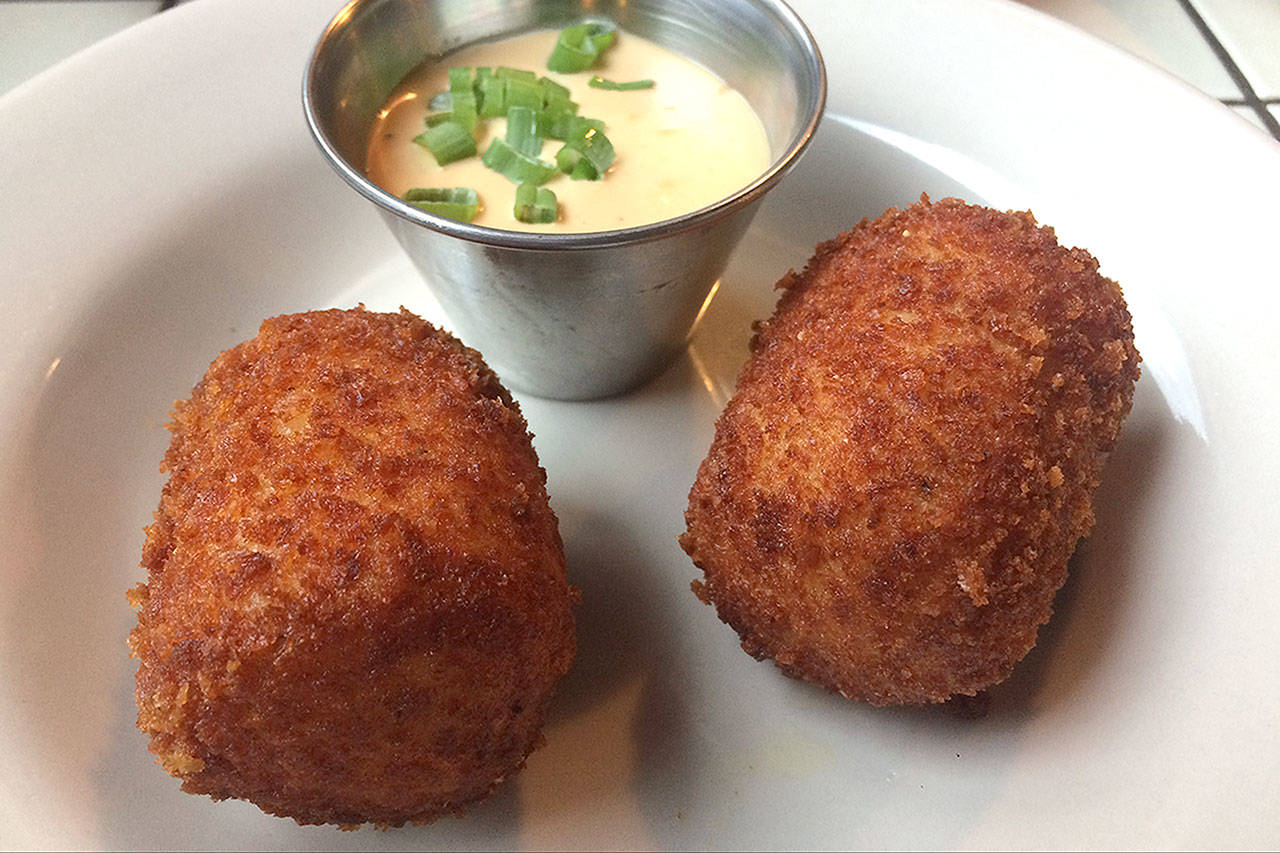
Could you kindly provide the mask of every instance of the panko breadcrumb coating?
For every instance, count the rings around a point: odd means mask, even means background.
[[[524,418],[477,353],[407,312],[377,315],[358,308],[282,316],[264,321],[257,337],[219,355],[187,401],[177,402],[164,466],[171,473],[141,556],[150,580],[129,594],[140,620],[129,641],[137,659],[138,724],[161,763],[188,792],[247,799],[269,812],[305,823],[382,824],[427,821],[477,802],[522,765],[538,741],[550,698],[574,655],[574,633],[562,545]]]
[[[747,652],[845,696],[879,705],[938,702],[957,694],[971,695],[1004,679],[1035,643],[1078,540],[1092,527],[1091,494],[1130,405],[1139,362],[1122,293],[1085,250],[1064,248],[1027,213],[1003,213],[950,199],[930,204],[927,198],[907,209],[889,211],[818,247],[803,273],[784,276],[777,312],[758,331],[734,396],[717,423],[714,442],[692,489],[681,544],[706,577],[694,587],[739,634]]]

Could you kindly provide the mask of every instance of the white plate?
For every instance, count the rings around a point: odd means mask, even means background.
[[[1280,840],[1279,470],[1276,209],[1280,193],[1280,147],[1218,105],[1155,71],[1022,7],[986,2],[796,3],[824,46],[832,81],[830,112],[812,151],[760,214],[688,356],[640,392],[611,402],[572,404],[523,400],[567,543],[572,581],[582,588],[579,659],[528,769],[468,817],[385,833],[298,827],[245,804],[188,796],[153,763],[134,724],[124,589],[137,581],[141,531],[158,499],[167,412],[219,350],[251,335],[266,315],[364,300],[377,309],[406,305],[440,320],[373,211],[327,171],[305,131],[298,97],[305,60],[336,0],[275,5],[239,0],[202,0],[155,17],[0,98],[0,754],[0,848],[811,847],[1268,847]],[[1135,406],[1097,499],[1098,527],[1077,554],[1055,618],[982,719],[963,719],[944,709],[874,710],[790,680],[739,651],[734,634],[688,592],[696,571],[675,544],[687,491],[744,353],[750,322],[772,310],[772,280],[806,259],[813,243],[923,191],[1033,210],[1068,243],[1087,246],[1127,289],[1145,362]]]

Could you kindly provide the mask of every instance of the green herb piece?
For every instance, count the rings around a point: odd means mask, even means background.
[[[617,91],[632,91],[652,88],[655,84],[652,79],[646,79],[627,82],[616,82],[597,76],[593,76],[587,81],[590,87],[606,90]]]
[[[543,106],[543,93],[535,80],[528,80],[520,78],[509,77],[505,80],[506,86],[506,107],[508,111],[513,107],[517,106],[538,109]]]
[[[592,119],[576,119],[573,128],[565,144],[556,155],[557,168],[570,175],[572,180],[600,180],[615,159],[615,153],[612,145],[604,133],[602,123]]]
[[[445,111],[429,112],[424,118],[424,124],[428,129],[443,122],[453,120],[453,114],[451,110],[443,110]]]
[[[563,140],[567,140],[573,128],[573,123],[577,118],[578,105],[571,101],[556,101],[543,108],[538,125],[542,137]]]
[[[584,117],[575,116],[570,122],[570,129],[569,136],[574,136],[585,135],[588,130],[594,130],[602,134],[606,129],[606,125],[602,120]]]
[[[538,79],[538,83],[539,87],[542,91],[544,106],[549,106],[555,103],[564,102],[572,103],[570,90],[566,87],[544,76]]]
[[[473,75],[473,70],[469,67],[449,67],[448,72],[449,92],[454,95],[459,91],[463,91],[470,88]]]
[[[503,175],[516,184],[529,182],[540,186],[556,174],[557,166],[537,158],[526,155],[515,149],[503,139],[494,138],[481,159],[485,166]]]
[[[589,22],[565,28],[560,34],[547,64],[548,70],[564,73],[571,73],[585,70],[593,65],[604,50],[614,41],[617,27],[609,23]]]
[[[478,194],[472,188],[415,188],[407,191],[403,197],[406,202],[425,211],[460,221],[469,222],[473,220],[479,208]]]
[[[603,173],[599,171],[591,161],[584,157],[576,165],[570,174],[571,180],[599,180],[603,177]]]
[[[477,107],[478,117],[485,118],[485,100],[483,88],[485,80],[493,80],[493,69],[488,67],[476,67],[471,79],[471,86]]]
[[[453,120],[447,120],[430,127],[423,133],[415,137],[413,141],[427,148],[432,154],[440,166],[474,155],[477,151],[475,139],[465,126]]]
[[[495,76],[505,79],[518,79],[530,82],[536,82],[537,78],[536,72],[526,70],[516,69],[504,66],[500,66],[494,70]]]
[[[478,107],[476,95],[472,83],[472,69],[468,67],[451,67],[448,72],[449,82],[449,92],[452,106],[453,120],[465,127],[469,133],[474,133],[478,122]]]
[[[506,80],[496,76],[488,76],[479,80],[477,86],[479,94],[479,115],[486,118],[499,117],[506,114]]]
[[[539,111],[520,106],[511,106],[507,113],[507,125],[505,140],[515,150],[529,157],[539,157],[542,149],[542,139],[539,132]]]
[[[525,182],[517,187],[513,212],[516,219],[524,223],[541,224],[555,222],[558,215],[558,204],[554,192],[548,188],[540,187],[533,183]]]

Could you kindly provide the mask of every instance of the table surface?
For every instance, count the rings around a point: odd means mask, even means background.
[[[1020,0],[1024,4],[1058,18],[1162,68],[1217,99],[1280,140],[1280,32],[1280,0]],[[151,15],[162,14],[176,4],[175,0],[0,0],[0,95],[65,58]]]

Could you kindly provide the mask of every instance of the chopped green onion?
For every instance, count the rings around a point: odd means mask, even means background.
[[[540,157],[542,146],[542,139],[539,132],[539,111],[520,106],[513,106],[508,109],[505,140],[515,150],[529,157]]]
[[[602,134],[606,129],[606,125],[602,120],[575,116],[570,122],[570,136],[585,135],[587,131],[593,129]]]
[[[453,219],[468,222],[473,220],[479,208],[479,200],[476,191],[470,188],[415,188],[407,191],[403,197],[406,202],[425,211]]]
[[[428,129],[442,122],[453,120],[453,114],[451,110],[443,110],[445,111],[429,112],[424,118],[424,124]]]
[[[543,138],[552,138],[562,140],[567,140],[573,128],[573,123],[578,119],[577,115],[578,105],[570,101],[556,101],[543,108],[538,127]]]
[[[552,190],[527,182],[519,184],[516,191],[513,213],[517,220],[525,223],[540,224],[555,222],[558,215],[558,208],[556,196]]]
[[[448,72],[449,80],[449,90],[452,105],[453,119],[466,128],[470,134],[475,131],[478,120],[478,112],[477,99],[472,84],[472,69],[468,67],[451,67]]]
[[[471,67],[449,67],[448,72],[449,92],[455,95],[458,91],[470,88],[473,74]]]
[[[430,127],[423,133],[415,137],[413,141],[427,148],[433,155],[440,166],[474,155],[477,149],[475,139],[465,126],[453,120],[447,120]]]
[[[600,55],[614,40],[617,27],[607,23],[589,22],[566,28],[560,33],[556,44],[547,64],[548,69],[555,72],[570,73],[584,70],[592,66]]]
[[[556,154],[556,161],[558,169],[567,174],[571,174],[579,163],[583,158],[582,152],[565,144]]]
[[[560,120],[553,119],[545,121],[542,129],[543,137],[552,138],[568,141],[576,135],[585,134],[586,130],[593,128],[602,133],[606,130],[605,123],[601,120],[569,115]]]
[[[513,214],[521,222],[540,224],[556,222],[560,212],[554,191],[541,186],[561,171],[574,180],[601,180],[616,158],[602,120],[580,117],[568,87],[530,71],[500,66],[479,68],[459,67],[448,68],[448,90],[430,98],[425,131],[413,140],[429,149],[440,166],[476,154],[475,131],[481,118],[507,117],[505,137],[492,139],[482,158],[483,164],[517,184]],[[590,22],[563,29],[547,66],[553,72],[576,72],[590,67],[615,40],[617,30],[612,24]],[[468,188],[413,188],[404,195],[404,201],[430,213],[468,222],[472,221],[480,208],[477,192]],[[626,91],[653,87],[653,80],[617,82],[593,75],[588,85],[600,89]],[[564,140],[552,163],[541,159],[544,138]]]
[[[485,103],[484,86],[485,80],[493,80],[493,70],[489,67],[475,67],[471,83],[479,117],[487,117],[485,114]]]
[[[590,87],[606,90],[619,91],[628,91],[646,89],[651,88],[655,85],[653,79],[645,79],[628,82],[617,82],[609,80],[599,76],[593,76],[587,81]]]
[[[499,66],[495,71],[495,76],[506,79],[518,79],[530,82],[535,82],[538,78],[536,72],[512,68],[503,66]]]
[[[519,106],[537,109],[543,107],[543,94],[541,88],[537,85],[536,80],[528,80],[509,76],[505,81],[506,85],[506,106],[508,111],[513,107]]]
[[[538,84],[542,91],[543,97],[543,106],[549,106],[554,103],[561,102],[571,102],[571,93],[568,88],[544,76],[538,79]]]
[[[469,92],[464,95],[453,98],[455,105],[452,111],[453,120],[466,128],[469,132],[474,132],[478,123],[478,108],[474,94]]]
[[[557,166],[524,154],[514,148],[503,139],[494,138],[481,159],[485,166],[503,175],[517,184],[529,182],[540,186],[556,174]]]
[[[479,115],[488,118],[504,116],[506,112],[506,80],[495,76],[489,76],[478,80],[479,102]]]
[[[574,124],[574,128],[565,144],[556,155],[557,168],[570,175],[572,180],[600,180],[615,158],[613,146],[603,132],[600,121],[588,119],[577,119]]]

